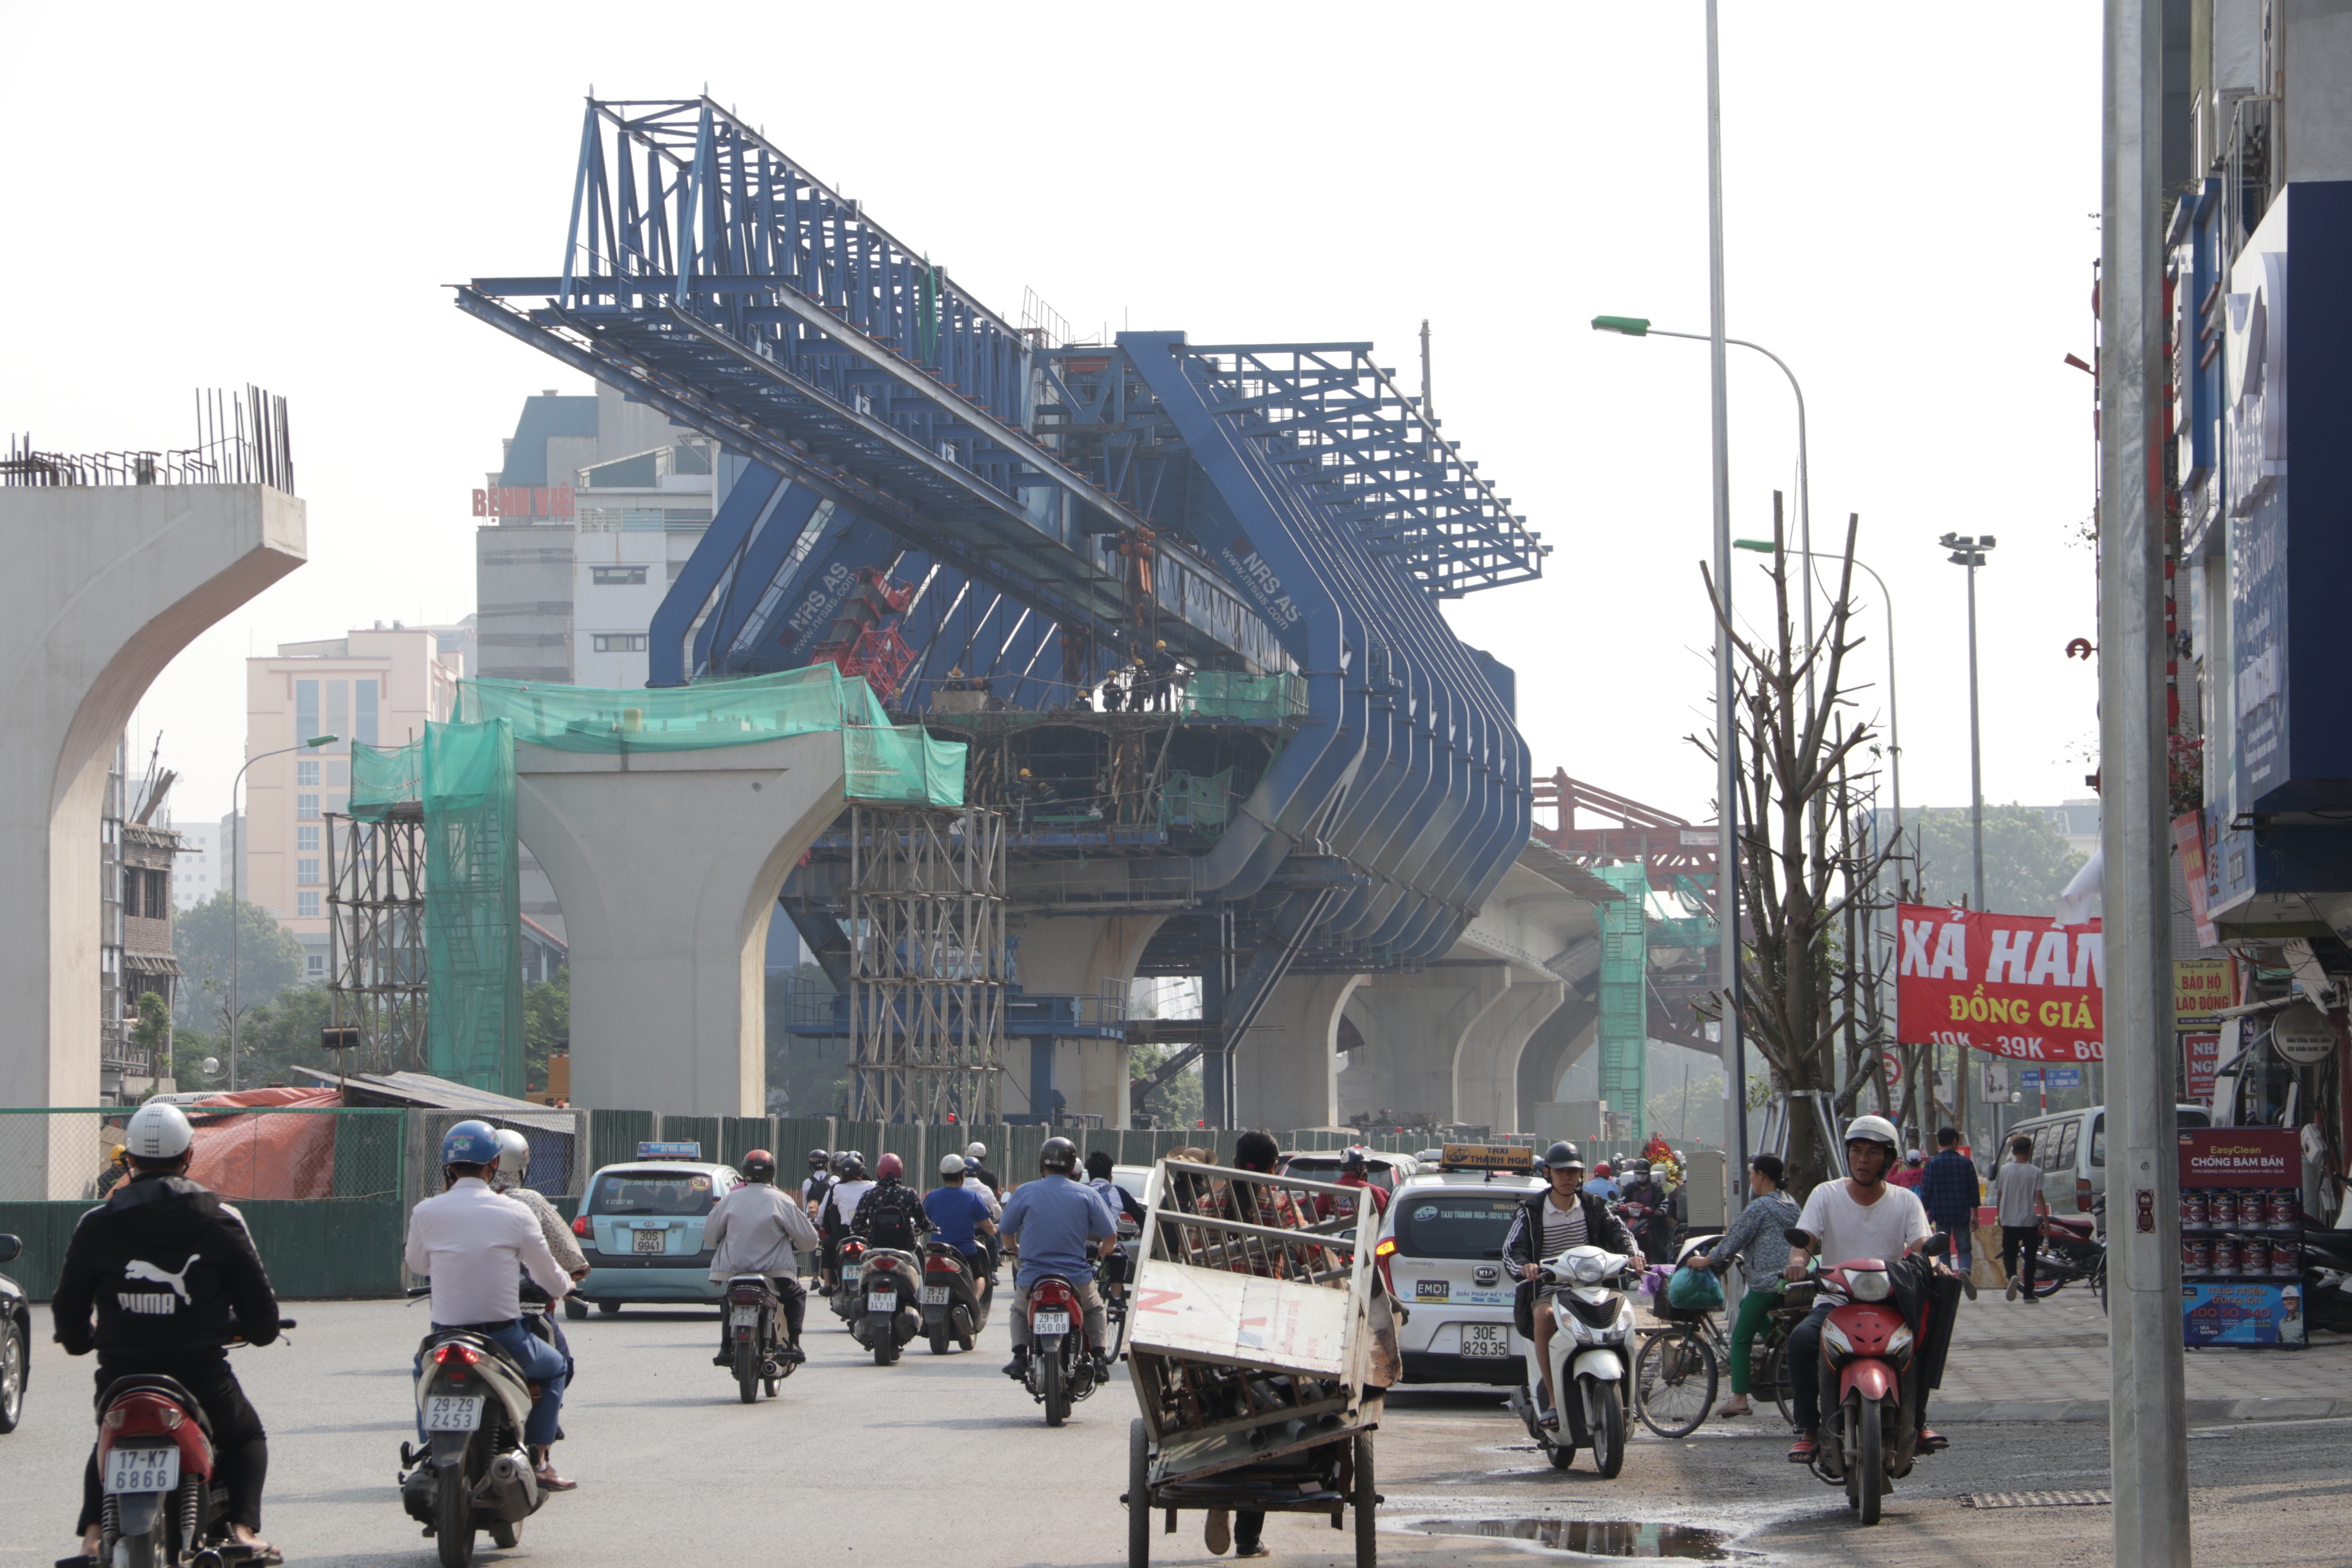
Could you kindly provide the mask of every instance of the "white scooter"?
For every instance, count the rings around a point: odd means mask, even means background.
[[[1542,1265],[1542,1283],[1559,1288],[1539,1298],[1537,1310],[1551,1313],[1554,1328],[1549,1348],[1552,1386],[1560,1393],[1560,1426],[1547,1431],[1538,1419],[1544,1381],[1532,1339],[1526,1353],[1527,1382],[1512,1394],[1512,1405],[1556,1469],[1569,1468],[1579,1447],[1591,1447],[1597,1469],[1604,1479],[1615,1479],[1623,1465],[1634,1347],[1635,1310],[1629,1294],[1631,1258],[1589,1245],[1572,1247]]]

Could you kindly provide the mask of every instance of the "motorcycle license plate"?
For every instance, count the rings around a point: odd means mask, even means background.
[[[894,1293],[876,1292],[867,1294],[866,1305],[869,1313],[888,1313],[897,1310],[897,1299]]]
[[[854,1284],[861,1279],[864,1266],[856,1264],[845,1264],[842,1269],[843,1278],[845,1283]]]
[[[1508,1327],[1502,1325],[1479,1325],[1474,1324],[1462,1327],[1461,1354],[1472,1358],[1507,1358],[1511,1355]]]
[[[426,1399],[424,1413],[424,1425],[426,1431],[474,1431],[479,1427],[485,1395],[431,1395]]]
[[[666,1251],[667,1231],[658,1229],[649,1230],[641,1229],[633,1233],[633,1251],[637,1254],[660,1254]]]
[[[180,1454],[177,1447],[117,1447],[110,1449],[102,1479],[106,1493],[170,1492],[177,1487],[180,1474]]]
[[[734,1306],[730,1309],[730,1321],[732,1326],[742,1327],[756,1327],[759,1320],[760,1310],[753,1306]]]
[[[946,1305],[950,1303],[950,1292],[949,1288],[926,1286],[919,1289],[919,1300],[922,1305]]]
[[[1032,1324],[1033,1333],[1039,1335],[1064,1335],[1070,1331],[1070,1315],[1066,1311],[1042,1311],[1034,1315]]]

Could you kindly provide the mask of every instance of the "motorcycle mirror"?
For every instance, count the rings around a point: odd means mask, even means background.
[[[1932,1258],[1941,1258],[1948,1255],[1951,1250],[1951,1237],[1948,1234],[1937,1234],[1929,1239],[1922,1249],[1926,1255]]]
[[[1816,1249],[1816,1243],[1811,1234],[1800,1227],[1791,1226],[1784,1230],[1784,1238],[1793,1246],[1801,1247],[1810,1252]]]

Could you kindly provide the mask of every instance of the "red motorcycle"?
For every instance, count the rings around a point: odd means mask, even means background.
[[[1086,1350],[1082,1308],[1076,1290],[1067,1279],[1048,1275],[1036,1280],[1028,1303],[1031,1352],[1024,1385],[1045,1409],[1047,1426],[1059,1428],[1066,1421],[1075,1402],[1089,1396],[1097,1387],[1096,1361]]]
[[[1906,1373],[1926,1331],[1930,1293],[1923,1290],[1919,1321],[1907,1321],[1895,1300],[1892,1270],[1885,1259],[1858,1258],[1824,1266],[1816,1259],[1818,1299],[1834,1303],[1822,1329],[1819,1366],[1822,1423],[1811,1468],[1826,1484],[1844,1486],[1850,1506],[1865,1526],[1879,1523],[1884,1497],[1896,1480],[1907,1476],[1922,1451],[1916,1405]],[[1808,1233],[1792,1229],[1788,1238],[1810,1250],[1819,1244]],[[1941,1256],[1949,1238],[1937,1237],[1928,1244],[1928,1256]]]
[[[215,1457],[209,1425],[199,1403],[169,1376],[149,1374],[121,1377],[110,1384],[100,1404],[97,1459],[102,1495],[100,1562],[126,1568],[166,1568],[207,1554],[230,1540],[226,1490],[214,1485]],[[280,1319],[280,1329],[294,1329],[294,1320]]]

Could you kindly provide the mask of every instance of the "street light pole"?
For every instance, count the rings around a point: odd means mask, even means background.
[[[241,900],[241,870],[247,834],[239,804],[242,781],[248,769],[257,762],[292,752],[313,749],[335,743],[340,738],[331,734],[311,737],[298,744],[251,756],[233,779],[231,825],[235,837],[232,851],[232,900],[229,910],[231,970],[227,1026],[227,1057],[228,1089],[233,1092],[238,1088],[237,1062],[238,964]]]
[[[1937,542],[1950,552],[1947,560],[1966,569],[1969,667],[1969,702],[1970,739],[1972,869],[1973,908],[1980,913],[1986,910],[1980,749],[1980,724],[1976,593],[1976,572],[1987,563],[1986,552],[1996,546],[1994,536],[1962,536],[1948,532]],[[1959,1091],[1962,1131],[1966,1131],[1969,1099],[1963,1061]],[[1997,1135],[2000,1118],[1992,1112]]]

